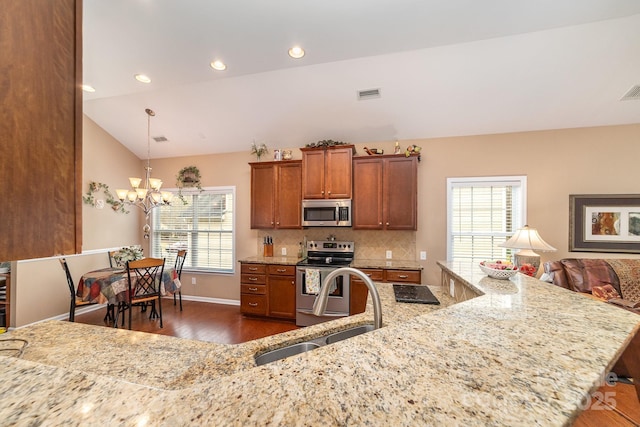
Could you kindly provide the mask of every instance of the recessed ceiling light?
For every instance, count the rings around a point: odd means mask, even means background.
[[[143,83],[150,83],[151,81],[151,79],[147,76],[143,74],[136,74],[135,77],[135,79]]]
[[[84,84],[81,86],[83,91],[92,93],[96,91],[91,85]]]
[[[226,64],[219,60],[216,60],[212,62],[211,61],[210,66],[214,69],[220,71],[224,71],[226,68]]]
[[[301,58],[305,55],[305,51],[300,47],[299,46],[295,46],[291,48],[288,51],[289,56],[295,59],[297,59]]]

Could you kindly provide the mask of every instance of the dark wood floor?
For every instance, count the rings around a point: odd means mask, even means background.
[[[160,329],[158,320],[148,320],[148,313],[142,313],[136,308],[132,313],[132,329],[140,331],[203,341],[225,344],[236,344],[292,330],[297,328],[293,321],[282,321],[247,317],[242,315],[238,306],[234,306],[190,301],[183,301],[183,311],[179,311],[179,306],[174,306],[172,300],[163,299],[163,313],[164,327]],[[589,406],[574,423],[574,427],[589,427],[640,426],[640,406],[633,385],[617,384],[613,386],[603,386],[593,395]],[[76,315],[75,322],[102,326],[112,326],[103,321],[105,311],[101,309],[86,314]]]
[[[142,313],[138,307],[132,311],[132,330],[154,333],[188,339],[192,339],[223,344],[236,344],[292,330],[298,328],[293,321],[284,321],[246,317],[240,314],[239,306],[187,301],[183,300],[183,311],[181,312],[178,305],[173,306],[173,300],[163,299],[162,307],[163,313],[163,328],[161,328],[157,319],[150,320],[147,313]],[[74,317],[76,322],[101,326],[112,326],[103,320],[107,309],[101,309],[83,314],[78,314]],[[125,318],[125,329],[128,322]]]

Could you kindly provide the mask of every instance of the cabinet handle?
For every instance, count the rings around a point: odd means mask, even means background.
[[[277,269],[277,270],[278,273],[282,273],[286,272],[286,269]]]
[[[382,225],[382,222],[380,222],[379,225]]]
[[[369,277],[371,277],[371,273],[369,273],[365,274]]]
[[[253,307],[257,307],[258,305],[258,303],[248,303],[249,306]]]
[[[328,191],[329,196],[331,193],[331,191]]]
[[[324,190],[323,191],[322,189],[321,194],[324,195]]]
[[[256,291],[259,289],[257,288],[253,288],[249,287],[249,289],[248,287],[249,291]]]
[[[256,281],[258,280],[257,277],[249,277],[248,280],[252,281]]]
[[[386,225],[389,226],[389,222],[387,222]]]
[[[276,225],[280,225],[280,222],[276,222]]]
[[[402,279],[407,279],[408,277],[408,275],[399,275],[398,277]]]
[[[248,270],[251,271],[256,271],[258,270],[257,267],[249,267]]]

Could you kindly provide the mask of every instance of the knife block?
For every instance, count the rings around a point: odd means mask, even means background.
[[[273,257],[273,244],[264,244],[263,247],[263,256],[266,257]]]

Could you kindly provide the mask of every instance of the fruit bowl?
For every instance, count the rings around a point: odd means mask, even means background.
[[[515,275],[518,271],[518,267],[514,265],[510,264],[490,263],[481,262],[479,266],[483,273],[487,274],[489,277],[502,280],[506,280]]]

